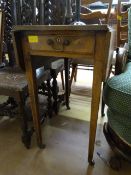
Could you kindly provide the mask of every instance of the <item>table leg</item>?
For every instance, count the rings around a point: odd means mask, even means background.
[[[39,147],[42,148],[46,147],[45,146],[45,144],[44,146],[42,142],[41,127],[40,119],[39,108],[38,92],[38,91],[36,79],[36,73],[34,69],[33,71],[33,69],[30,62],[26,65],[31,67],[26,70],[30,70],[29,72],[27,71],[26,73],[28,81],[28,85],[29,91],[30,101],[32,112],[34,126],[37,138],[37,142]]]
[[[66,105],[67,109],[70,109],[69,102],[69,91],[70,93],[69,84],[69,61],[66,57],[66,59],[64,59],[65,71],[65,91]]]
[[[24,56],[25,65],[27,81],[28,81],[28,87],[30,99],[30,103],[32,111],[33,122],[36,135],[37,139],[38,146],[41,148],[43,148],[46,146],[42,143],[41,126],[40,120],[39,107],[38,94],[38,90],[36,76],[36,70],[33,66],[31,58],[29,51],[29,45],[26,38],[24,36],[22,39],[23,44]]]
[[[96,62],[94,66],[93,84],[92,90],[92,94],[91,111],[90,127],[89,144],[89,148],[88,152],[89,150],[88,157],[88,162],[92,165],[94,164],[93,159],[94,148],[96,133],[97,123],[99,107],[100,99],[101,90],[102,78],[102,63],[100,62]]]

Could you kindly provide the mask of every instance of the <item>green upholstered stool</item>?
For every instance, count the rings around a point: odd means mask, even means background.
[[[129,156],[131,156],[131,62],[130,62],[128,63],[127,63],[123,72],[119,75],[117,75],[109,79],[106,83],[104,90],[104,100],[108,107],[107,113],[108,121],[108,130],[110,133],[110,135],[116,144],[116,147],[119,147],[119,151],[120,150]],[[128,149],[124,149],[127,145]]]
[[[131,112],[130,104],[131,100],[131,62],[129,62],[128,64],[127,62],[124,72],[119,75],[117,75],[109,79],[106,84],[104,92],[105,100],[108,106],[112,108],[112,109],[125,115],[129,115]]]

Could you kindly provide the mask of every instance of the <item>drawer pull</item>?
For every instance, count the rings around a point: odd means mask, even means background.
[[[48,45],[53,45],[54,43],[55,42],[51,39],[48,39],[47,42]]]
[[[66,46],[70,45],[70,41],[66,39],[63,41],[63,45]]]

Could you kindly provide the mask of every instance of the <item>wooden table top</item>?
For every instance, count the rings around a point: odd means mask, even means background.
[[[58,30],[62,30],[66,31],[66,30],[70,31],[74,30],[75,31],[79,30],[83,31],[87,30],[88,31],[99,31],[103,30],[104,31],[108,31],[110,27],[107,25],[93,24],[95,25],[49,25],[51,26],[45,25],[25,25],[25,26],[23,25],[19,26],[19,25],[14,27],[13,29],[13,33],[15,31],[45,31],[56,30],[60,31]]]

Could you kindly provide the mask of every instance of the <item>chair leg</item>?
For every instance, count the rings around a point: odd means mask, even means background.
[[[70,83],[70,88],[71,86],[73,81],[73,77],[75,79],[76,72],[77,64],[72,64],[72,70]]]
[[[77,73],[78,71],[77,66],[76,64],[75,71],[74,80],[76,83],[77,79]]]
[[[67,109],[70,109],[69,102],[70,86],[69,81],[69,61],[66,57],[66,59],[64,59],[65,73],[65,100]]]
[[[7,101],[1,104],[0,105],[0,116],[4,117],[3,116],[5,115],[10,116],[8,117],[13,118],[15,114],[15,109],[17,106],[17,104],[15,100],[13,99],[15,98],[9,97],[8,97]]]
[[[52,70],[51,73],[52,71],[52,76],[53,80],[52,85],[52,93],[54,101],[54,104],[53,105],[55,113],[58,114],[58,97],[59,87],[58,87],[56,78],[57,78],[56,72]]]
[[[70,89],[69,96],[71,92],[72,81],[73,83],[73,77],[75,81],[76,80],[75,77],[77,68],[77,64],[72,64],[72,70],[70,82]]]
[[[53,114],[52,107],[52,103],[51,96],[52,98],[51,90],[50,79],[47,80],[48,96],[48,99],[47,97],[48,104],[47,109],[48,107],[48,112],[49,118],[52,118],[52,112]]]
[[[63,70],[59,73],[61,74],[62,85],[63,91],[65,89],[64,80]]]
[[[24,106],[25,108],[25,101],[22,94],[20,92],[20,99],[19,104],[20,108],[20,112],[22,116],[22,141],[27,149],[29,149],[31,145],[31,137],[34,131],[33,126],[30,130],[28,127],[28,117],[26,116]]]

